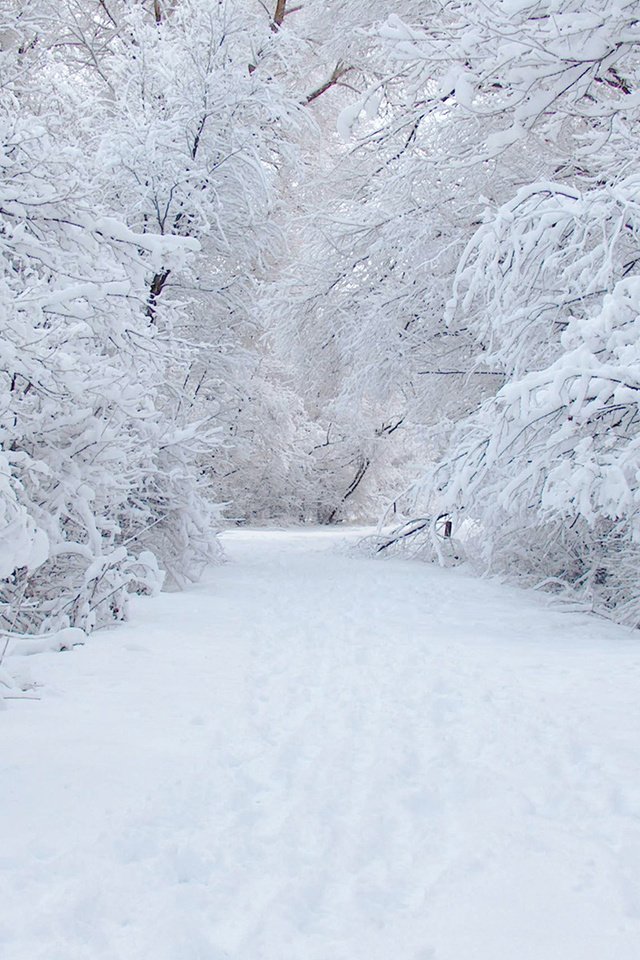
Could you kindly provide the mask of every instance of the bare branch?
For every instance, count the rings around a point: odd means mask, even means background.
[[[338,62],[329,79],[319,87],[304,98],[303,103],[307,105],[313,102],[338,83],[341,78],[353,68],[346,67],[340,62]]]

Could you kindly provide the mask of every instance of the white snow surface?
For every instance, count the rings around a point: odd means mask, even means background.
[[[9,668],[29,666],[40,700],[8,703],[0,718],[0,957],[4,960],[599,960],[637,960],[640,950],[640,645],[638,635],[582,613],[563,612],[538,595],[410,561],[361,559],[340,550],[343,532],[238,530],[224,536],[230,561],[187,592],[136,601],[130,624],[98,633],[70,652],[10,658]]]

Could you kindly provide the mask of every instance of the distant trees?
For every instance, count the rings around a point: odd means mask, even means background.
[[[339,4],[342,18],[334,43],[347,69],[329,98],[312,105],[321,128],[324,147],[319,156],[315,142],[301,144],[303,160],[296,189],[285,193],[287,256],[280,259],[268,290],[261,290],[275,352],[289,372],[290,379],[320,437],[309,451],[311,485],[315,484],[316,518],[324,522],[374,516],[410,475],[410,462],[424,439],[425,411],[418,385],[422,370],[433,366],[433,350],[444,342],[444,330],[439,323],[439,340],[425,353],[424,347],[429,335],[420,322],[425,298],[443,307],[434,240],[442,226],[438,213],[426,208],[428,183],[412,178],[403,149],[407,134],[393,135],[352,145],[344,140],[351,103],[386,75],[378,38],[370,32],[375,21],[387,15],[385,4]],[[373,109],[368,110],[367,132],[373,129],[378,100],[372,96]],[[389,87],[385,109],[392,110],[396,93]]]

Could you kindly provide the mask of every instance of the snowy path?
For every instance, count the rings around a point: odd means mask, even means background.
[[[242,531],[226,536],[231,561],[190,593],[139,601],[132,624],[99,635],[70,654],[43,654],[29,661],[34,678],[44,681],[40,703],[11,703],[0,716],[0,957],[4,960],[608,960],[636,960],[640,955],[640,638],[594,618],[547,609],[543,599],[412,562],[356,560],[335,550],[340,538],[326,532],[264,534]]]

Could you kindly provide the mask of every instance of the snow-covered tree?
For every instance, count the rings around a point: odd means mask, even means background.
[[[382,31],[396,61],[423,93],[422,115],[462,130],[466,145],[450,162],[473,175],[478,166],[508,166],[514,153],[533,151],[546,163],[548,173],[512,181],[511,195],[488,204],[459,261],[448,310],[449,330],[471,330],[477,344],[479,362],[503,376],[501,389],[455,429],[447,456],[416,488],[421,511],[438,517],[444,511],[471,519],[484,558],[498,568],[514,565],[535,580],[578,589],[597,607],[635,624],[640,621],[637,599],[638,517],[638,366],[637,362],[638,182],[631,159],[638,132],[637,110],[639,26],[631,5],[558,2],[500,3],[491,11],[480,3],[446,3],[440,21],[417,29],[392,19]]]
[[[205,435],[195,424],[181,423],[165,401],[161,386],[184,362],[168,327],[160,334],[151,322],[147,308],[150,279],[161,271],[179,267],[199,246],[193,240],[132,232],[121,220],[108,215],[93,186],[97,179],[94,154],[83,143],[83,122],[73,123],[77,100],[65,98],[65,84],[56,61],[29,22],[14,18],[2,34],[8,39],[2,54],[8,80],[0,95],[0,297],[3,333],[0,369],[0,434],[3,474],[1,619],[4,629],[18,631],[59,627],[72,623],[86,628],[124,615],[129,589],[156,589],[161,582],[158,562],[184,580],[216,554],[212,522],[215,512],[199,491],[195,464],[205,444]],[[51,92],[51,77],[60,77],[60,88]]]

